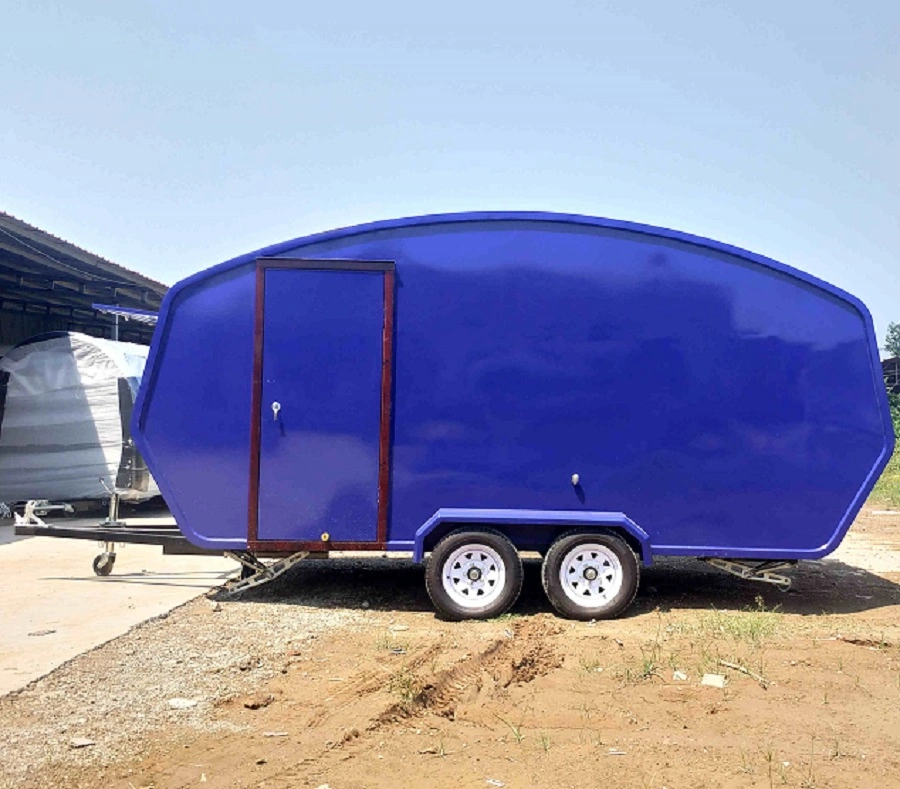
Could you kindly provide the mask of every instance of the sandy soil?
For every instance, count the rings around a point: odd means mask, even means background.
[[[488,622],[454,624],[436,619],[423,589],[422,569],[406,562],[337,559],[305,562],[278,584],[236,601],[199,599],[76,660],[18,694],[0,699],[0,780],[9,786],[212,787],[584,787],[900,787],[900,516],[866,511],[834,558],[800,565],[790,593],[734,579],[695,561],[663,561],[644,572],[638,600],[625,619],[577,624],[552,616],[540,590],[538,563],[527,563],[524,594],[511,615]],[[724,689],[700,684],[706,672],[726,677]],[[171,697],[187,696],[187,709],[171,709]],[[96,744],[72,748],[76,735]]]

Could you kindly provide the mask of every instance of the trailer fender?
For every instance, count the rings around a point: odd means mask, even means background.
[[[644,564],[648,567],[652,562],[652,548],[649,536],[644,530],[622,512],[521,510],[517,509],[477,509],[441,508],[415,532],[413,559],[421,563],[426,552],[431,550],[440,538],[456,527],[468,525],[481,525],[496,528],[506,534],[519,549],[526,550],[544,548],[562,531],[583,527],[588,530],[604,528],[622,532],[639,548],[638,552]]]

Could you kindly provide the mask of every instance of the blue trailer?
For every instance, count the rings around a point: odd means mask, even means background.
[[[837,547],[890,457],[894,440],[871,317],[860,300],[816,278],[745,250],[671,230],[583,216],[502,212],[428,216],[369,224],[287,241],[225,262],[174,285],[164,300],[133,418],[134,438],[186,538],[199,548],[231,552],[260,580],[276,572],[258,557],[283,557],[278,569],[309,553],[352,550],[403,551],[426,563],[426,586],[437,609],[453,619],[493,617],[514,604],[522,583],[521,551],[543,555],[543,583],[551,604],[564,616],[584,619],[617,616],[633,601],[641,567],[662,555],[699,557],[747,578],[786,582],[776,570],[800,560],[821,558]]]

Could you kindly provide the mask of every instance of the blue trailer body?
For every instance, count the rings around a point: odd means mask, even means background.
[[[384,548],[422,553],[458,524],[491,525],[509,535],[518,548],[542,550],[571,526],[606,526],[623,533],[646,563],[656,554],[792,560],[819,558],[836,548],[891,455],[894,440],[871,317],[859,299],[801,272],[732,246],[664,229],[589,217],[536,213],[473,213],[382,222],[296,239],[233,259],[180,282],[165,297],[134,415],[133,435],[187,539],[201,547],[286,553],[298,549]]]

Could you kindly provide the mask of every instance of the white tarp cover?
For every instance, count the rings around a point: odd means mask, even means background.
[[[0,360],[0,376],[7,375],[5,402],[0,403],[0,501],[12,502],[33,499],[64,501],[107,497],[106,485],[120,493],[124,499],[144,499],[160,494],[155,482],[146,474],[142,490],[116,487],[126,441],[122,437],[131,435],[127,424],[123,427],[123,417],[131,414],[130,402],[123,412],[120,394],[120,379],[127,381],[132,401],[137,389],[149,349],[135,344],[100,339],[76,333],[54,333],[21,343]]]

